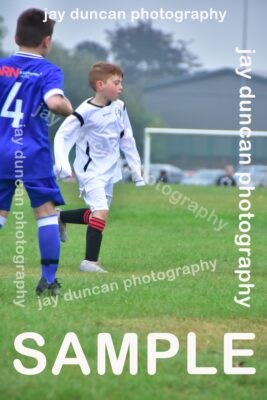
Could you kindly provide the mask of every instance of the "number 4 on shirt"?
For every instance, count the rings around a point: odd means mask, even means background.
[[[20,121],[23,117],[24,115],[22,112],[22,100],[20,99],[16,99],[15,105],[15,109],[14,111],[8,110],[16,96],[22,84],[21,82],[16,82],[12,87],[6,100],[1,111],[1,117],[10,118],[14,119],[13,120],[12,125],[13,128],[18,128],[20,125]]]

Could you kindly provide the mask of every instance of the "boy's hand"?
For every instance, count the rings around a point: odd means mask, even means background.
[[[65,179],[72,176],[72,172],[71,168],[67,170],[63,170],[63,168],[61,167],[57,167],[59,166],[54,165],[54,172],[55,174],[57,179],[60,180]]]

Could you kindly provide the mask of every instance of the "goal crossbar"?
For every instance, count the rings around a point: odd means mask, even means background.
[[[151,147],[151,136],[155,134],[168,135],[185,135],[208,136],[213,136],[236,137],[240,137],[240,130],[222,130],[200,129],[166,128],[160,128],[146,127],[144,130],[144,159],[143,157],[144,165],[144,178],[147,182],[149,178]],[[251,137],[267,137],[267,131],[252,131]]]

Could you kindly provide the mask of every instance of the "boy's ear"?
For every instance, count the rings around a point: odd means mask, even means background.
[[[19,47],[19,41],[17,35],[15,35],[15,42]]]
[[[52,38],[51,36],[47,36],[45,37],[44,37],[41,43],[42,47],[45,49],[49,49],[51,45]]]
[[[100,80],[97,80],[95,84],[96,89],[97,91],[101,91],[103,89],[104,85],[104,81]]]

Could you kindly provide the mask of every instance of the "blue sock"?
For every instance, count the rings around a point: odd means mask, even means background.
[[[54,282],[58,266],[59,257],[60,253],[60,241],[58,225],[58,219],[57,215],[54,215],[42,218],[37,220],[38,228],[38,235],[40,252],[41,256],[42,272],[42,277],[50,284]]]
[[[8,219],[0,215],[0,229],[2,229],[5,224],[7,220]]]

